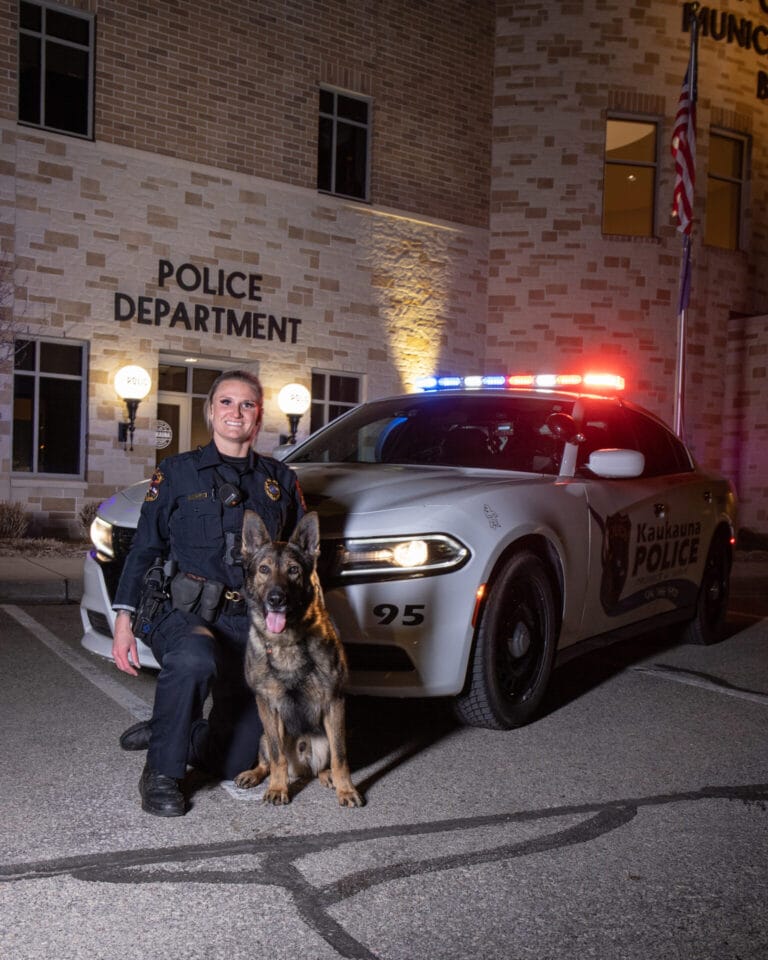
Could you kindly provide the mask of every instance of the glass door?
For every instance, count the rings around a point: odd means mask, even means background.
[[[190,400],[189,396],[158,393],[157,414],[157,421],[155,426],[156,464],[168,457],[190,449]]]

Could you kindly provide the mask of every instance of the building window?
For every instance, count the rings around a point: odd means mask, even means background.
[[[85,349],[82,345],[65,342],[17,340],[15,344],[12,461],[12,471],[35,474],[83,476],[85,393]]]
[[[655,228],[655,204],[657,157],[657,124],[653,122],[625,119],[608,119],[606,126],[606,146],[605,150],[602,229],[604,234],[629,236],[653,237]]]
[[[311,394],[310,431],[313,432],[361,402],[362,394],[362,376],[355,374],[341,374],[319,371],[312,371]]]
[[[94,23],[92,16],[52,5],[21,1],[20,6],[19,51],[19,122],[88,138],[92,136],[93,45]]]
[[[158,385],[157,418],[155,427],[156,459],[157,464],[167,457],[208,444],[210,433],[204,419],[203,412],[205,399],[215,379],[223,372],[222,368],[209,368],[194,364],[185,364],[173,359],[161,358],[158,367]]]
[[[709,147],[709,164],[706,187],[705,245],[734,250],[740,249],[741,227],[747,145],[746,137],[713,130],[710,134]]]
[[[318,173],[318,190],[362,200],[368,200],[371,104],[369,100],[322,87],[319,93]]]

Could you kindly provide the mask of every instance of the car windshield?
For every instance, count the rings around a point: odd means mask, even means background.
[[[572,413],[572,402],[545,396],[518,396],[500,393],[481,395],[415,395],[363,404],[316,433],[286,458],[289,463],[315,462],[374,463],[454,466],[554,474],[558,473],[563,443],[555,438],[545,422],[552,412]]]

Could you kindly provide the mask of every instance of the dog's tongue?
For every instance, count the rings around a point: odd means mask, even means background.
[[[266,617],[266,625],[268,630],[273,633],[278,634],[282,632],[285,628],[286,622],[286,615],[282,612],[267,612]]]

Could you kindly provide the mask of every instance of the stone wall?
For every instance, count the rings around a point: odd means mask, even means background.
[[[721,423],[717,426],[723,435],[724,472],[734,481],[739,497],[741,526],[762,534],[768,533],[768,315],[747,317],[735,315],[729,322],[726,367],[728,393]]]
[[[16,313],[25,332],[89,344],[88,456],[86,482],[10,475],[10,419],[0,420],[0,499],[23,499],[44,523],[76,517],[83,502],[104,498],[123,485],[144,478],[154,463],[154,393],[139,406],[134,452],[125,451],[117,439],[117,424],[126,415],[113,390],[114,373],[125,363],[140,363],[157,380],[158,355],[193,356],[225,364],[245,364],[258,371],[264,384],[267,410],[259,448],[269,453],[286,425],[274,402],[281,386],[296,379],[307,384],[312,368],[363,374],[369,397],[410,390],[415,378],[432,372],[441,364],[456,368],[474,366],[485,335],[486,231],[323,196],[313,191],[114,146],[5,126],[0,130],[6,167],[0,183],[15,248]],[[10,375],[0,378],[6,411],[10,409]],[[220,278],[233,276],[229,291]]]
[[[66,0],[65,5],[97,14],[95,141],[90,142],[16,126],[16,0],[0,0],[0,252],[13,263],[16,318],[30,334],[68,338],[89,344],[88,459],[86,480],[56,483],[10,474],[10,377],[0,376],[0,498],[25,499],[42,517],[73,525],[80,506],[144,475],[154,459],[152,396],[140,406],[135,452],[125,452],[115,437],[123,413],[112,392],[113,373],[126,361],[142,363],[155,376],[159,354],[249,364],[260,372],[268,394],[263,449],[269,449],[285,425],[273,405],[278,388],[290,379],[307,380],[312,368],[364,374],[368,397],[404,389],[422,373],[611,367],[626,375],[629,395],[671,421],[674,415],[680,238],[669,216],[674,177],[668,142],[690,47],[679,0],[621,4],[582,0],[556,4],[535,0],[359,0],[223,0],[215,6],[202,0]],[[700,463],[735,476],[750,524],[766,527],[765,456],[761,360],[767,337],[762,321],[734,322],[768,313],[768,101],[756,97],[756,77],[767,61],[758,48],[716,38],[720,14],[768,27],[766,0],[717,0],[699,43],[698,177],[694,227],[692,300],[686,318],[685,436]],[[651,240],[601,235],[605,118],[618,115],[644,116],[660,123],[657,228]],[[371,203],[352,203],[316,193],[317,89],[323,83],[373,98]],[[726,252],[703,244],[710,129],[715,125],[750,138],[750,174],[742,250]],[[191,288],[194,269],[211,275],[260,275],[258,300]],[[124,321],[115,318],[131,299],[137,311]],[[169,277],[160,278],[163,260],[175,266]],[[160,299],[172,312],[156,315]]]
[[[675,0],[620,4],[583,0],[563,3],[498,2],[494,92],[487,366],[556,369],[565,365],[613,367],[626,376],[629,394],[671,422],[674,418],[680,237],[670,217],[674,171],[670,148],[671,129],[689,54],[689,34],[683,30],[683,5]],[[698,157],[694,231],[692,297],[687,317],[685,437],[704,466],[724,468],[721,428],[726,404],[725,361],[730,313],[753,314],[768,311],[768,104],[757,97],[757,76],[767,65],[757,49],[717,40],[711,30],[699,40]],[[660,129],[655,237],[647,239],[603,235],[601,206],[606,117],[627,115],[659,121]],[[721,250],[703,245],[710,127],[716,125],[751,137],[751,194],[745,198],[744,244],[740,251]],[[764,0],[729,4],[722,0],[717,9],[768,27]]]
[[[371,200],[424,216],[485,226],[489,183],[490,117],[494,21],[492,0],[444,0],[417,4],[409,0],[224,0],[69,0],[68,7],[96,13],[95,140],[306,188],[315,188],[317,173],[318,88],[321,83],[373,98]],[[0,117],[16,118],[16,60],[17,0],[0,0],[0,37],[8,38],[6,71],[0,70]]]

